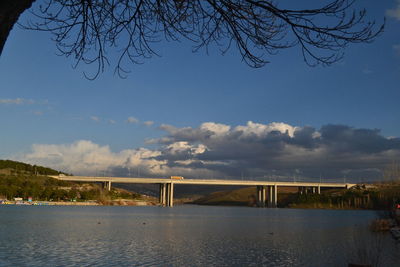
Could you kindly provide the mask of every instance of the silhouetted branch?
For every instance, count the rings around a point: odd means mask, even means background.
[[[23,26],[28,29],[50,31],[61,55],[73,56],[77,65],[81,62],[88,64],[97,64],[97,71],[91,79],[95,78],[110,64],[108,51],[113,50],[118,51],[115,71],[123,77],[128,71],[123,67],[127,61],[136,64],[142,63],[142,60],[158,54],[152,48],[153,44],[163,39],[175,41],[186,39],[194,43],[194,51],[216,44],[224,54],[234,44],[240,52],[242,58],[249,66],[260,67],[268,63],[268,56],[276,54],[279,50],[296,46],[301,48],[305,62],[312,66],[319,64],[330,65],[342,58],[344,48],[350,43],[367,43],[373,41],[377,35],[383,31],[383,26],[377,26],[374,21],[366,21],[366,10],[357,11],[352,10],[354,0],[336,0],[320,8],[297,10],[279,8],[278,4],[272,1],[243,0],[239,1],[217,0],[102,0],[48,0],[33,12],[37,19]]]

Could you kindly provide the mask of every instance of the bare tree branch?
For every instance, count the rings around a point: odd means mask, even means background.
[[[119,52],[115,64],[115,71],[122,77],[129,71],[124,66],[128,63],[140,64],[145,59],[157,55],[152,45],[162,40],[174,41],[187,40],[192,41],[194,52],[217,44],[223,54],[235,45],[242,56],[242,60],[252,67],[260,67],[269,62],[269,57],[280,50],[297,46],[301,49],[304,60],[308,65],[313,66],[320,64],[329,65],[336,62],[342,58],[344,49],[351,43],[370,43],[383,31],[384,24],[378,25],[373,21],[368,21],[366,10],[353,10],[354,0],[335,0],[321,7],[313,9],[282,9],[273,1],[243,0],[81,0],[43,0],[40,6],[31,11],[37,19],[24,24],[23,28],[51,32],[60,54],[74,58],[76,67],[80,62],[88,64],[97,64],[97,69],[91,79],[96,78],[110,63],[109,52]]]

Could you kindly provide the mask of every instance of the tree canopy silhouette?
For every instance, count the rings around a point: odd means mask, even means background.
[[[204,48],[217,47],[224,53],[233,46],[237,48],[245,62],[252,67],[260,67],[269,62],[268,58],[283,49],[298,46],[306,63],[312,66],[320,64],[329,65],[340,60],[347,45],[351,43],[367,43],[373,41],[383,30],[384,23],[377,25],[374,20],[369,20],[365,9],[356,10],[354,0],[333,0],[319,7],[307,8],[291,8],[272,0],[110,0],[37,0],[38,3],[31,7],[34,0],[2,0],[0,6],[0,53],[9,32],[21,13],[29,8],[35,18],[22,25],[27,29],[51,32],[60,54],[73,57],[77,66],[81,62],[97,65],[97,70],[91,78],[97,77],[111,62],[109,50],[114,50],[119,53],[115,62],[115,71],[122,76],[129,70],[125,67],[127,63],[140,63],[145,59],[158,54],[154,49],[154,43],[164,40],[173,41],[188,40],[192,42],[194,51]],[[307,5],[301,2],[294,5]],[[283,3],[288,6],[294,3]]]

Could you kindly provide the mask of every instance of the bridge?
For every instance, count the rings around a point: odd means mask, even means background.
[[[261,206],[276,207],[278,199],[278,187],[298,187],[301,193],[311,193],[320,194],[322,188],[340,188],[349,189],[357,184],[343,183],[311,182],[288,182],[266,181],[240,180],[207,179],[181,179],[159,178],[139,178],[117,177],[102,177],[80,176],[49,176],[59,180],[81,182],[101,182],[107,190],[111,190],[112,183],[123,183],[146,184],[158,184],[160,189],[159,192],[159,201],[162,206],[173,207],[174,185],[220,185],[243,186],[256,186],[256,193],[257,203]]]

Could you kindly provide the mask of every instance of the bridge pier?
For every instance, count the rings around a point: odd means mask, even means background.
[[[298,192],[302,195],[303,194],[308,194],[309,192],[315,194],[321,194],[321,187],[319,184],[318,186],[314,186],[310,187],[302,186],[298,188]]]
[[[168,203],[169,205],[167,206],[172,207],[173,207],[173,199],[174,189],[174,185],[175,184],[171,183],[169,185],[168,195],[169,199]]]
[[[277,205],[277,186],[275,185],[270,185],[272,186],[267,186],[268,193],[267,202],[267,206],[270,207],[276,207]]]
[[[273,206],[276,207],[277,207],[278,195],[278,187],[279,186],[275,185],[273,187],[274,192],[273,201]]]
[[[299,190],[300,194],[306,194],[307,195],[309,191],[309,188],[305,186],[301,186],[300,188],[299,186]]]
[[[166,204],[166,185],[165,183],[161,183],[160,185],[159,183],[159,203],[163,206],[167,205]]]
[[[162,206],[173,207],[173,200],[174,188],[174,184],[172,183],[162,183],[164,184],[160,184],[159,191],[159,201]]]
[[[272,186],[268,186],[268,207],[272,207],[273,205],[273,197],[272,199],[273,193],[273,188]]]
[[[264,186],[256,186],[256,193],[257,197],[256,202],[257,200],[257,206],[261,207],[265,207],[266,205],[266,187]]]
[[[260,207],[276,207],[277,205],[278,196],[277,189],[277,185],[273,185],[269,186],[256,186],[256,197],[257,205]]]
[[[266,187],[264,186],[262,186],[262,207],[265,207],[266,205],[267,200],[266,199],[267,196],[266,191]]]
[[[103,184],[103,188],[109,190],[107,191],[111,191],[111,181],[104,181]]]

